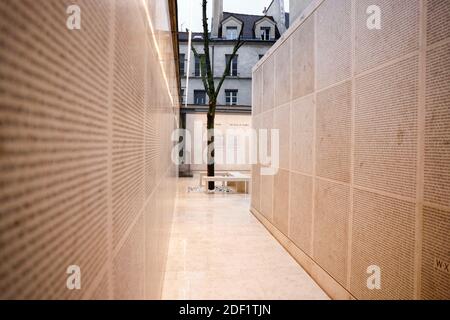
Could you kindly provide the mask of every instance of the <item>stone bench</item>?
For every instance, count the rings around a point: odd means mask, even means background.
[[[213,177],[203,176],[201,178],[201,184],[202,186],[204,181],[205,183],[212,182],[222,182],[222,184],[228,185],[228,183],[236,183],[237,192],[241,192],[248,193],[249,188],[249,184],[251,180],[251,176],[249,175],[243,174],[239,172],[228,172],[221,175],[217,175]],[[238,184],[243,183],[244,184],[244,188],[240,188]]]

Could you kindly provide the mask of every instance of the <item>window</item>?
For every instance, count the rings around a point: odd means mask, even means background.
[[[205,105],[206,103],[206,91],[202,90],[194,90],[194,104],[199,105]]]
[[[238,94],[238,90],[225,90],[226,100],[226,105],[237,105],[238,101],[238,97],[237,99]]]
[[[231,62],[230,69],[230,71],[229,76],[234,76],[234,77],[238,76],[238,57],[236,54],[235,56]],[[226,62],[227,64],[231,57],[231,56],[232,55],[226,55]]]
[[[180,98],[180,103],[182,104],[186,103],[184,102],[185,100],[185,89],[181,89]]]
[[[197,77],[201,76],[201,67],[200,58],[204,56],[205,55],[200,55],[200,57],[195,56],[195,71],[194,75]]]
[[[270,40],[270,34],[271,28],[269,27],[261,27],[261,39],[266,41]]]
[[[180,68],[180,76],[184,76],[185,74],[185,54],[180,54],[179,58]]]
[[[226,27],[227,34],[226,32],[226,38],[230,40],[236,40],[238,38],[237,27],[235,26],[228,26],[230,27]]]

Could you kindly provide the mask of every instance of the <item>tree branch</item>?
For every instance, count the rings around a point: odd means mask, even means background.
[[[208,31],[207,8],[207,0],[202,0],[203,26],[203,31],[204,49],[206,69],[206,73],[208,85],[208,95],[211,101],[216,99],[215,91],[214,77],[211,66],[209,47],[209,35]]]

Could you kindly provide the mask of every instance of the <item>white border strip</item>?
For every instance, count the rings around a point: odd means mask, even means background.
[[[159,46],[156,37],[149,10],[148,8],[148,4],[147,0],[142,0],[142,3],[144,7],[148,22],[151,32],[154,44],[155,47],[157,52],[158,58],[162,73],[169,95],[172,104],[172,108],[174,106],[174,102],[165,70],[163,64],[163,60]]]

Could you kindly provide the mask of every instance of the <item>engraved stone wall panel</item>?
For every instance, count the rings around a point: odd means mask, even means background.
[[[252,84],[252,113],[253,115],[257,115],[261,113],[262,109],[263,94],[262,89],[262,79],[263,81],[262,67],[255,72],[255,73],[253,77]]]
[[[95,290],[91,298],[91,300],[102,300],[100,301],[108,300],[110,299],[109,290],[109,283],[108,276],[105,274],[102,279],[101,281]]]
[[[258,159],[257,164],[252,165],[252,174],[251,191],[252,197],[251,202],[251,206],[257,210],[261,211],[261,167],[259,160],[259,153],[256,158]],[[257,136],[259,134],[259,130],[261,127],[261,116],[259,115],[257,116],[253,115],[252,120],[252,127],[256,132]],[[259,146],[257,146],[257,152],[259,152]],[[256,143],[259,143],[259,136],[258,138]]]
[[[347,246],[350,205],[350,188],[347,186],[323,180],[318,178],[316,182],[315,198],[313,254],[315,261],[330,274],[337,281],[344,286],[346,285],[347,261]]]
[[[145,136],[145,194],[146,198],[149,197],[156,187],[158,173],[158,169],[160,157],[162,152],[161,147],[161,133],[159,129],[160,125],[159,116],[156,110],[146,105],[145,118],[145,124],[144,128]]]
[[[290,126],[290,153],[281,142],[280,163],[289,161],[289,189],[282,192],[289,195],[289,211],[283,215],[281,199],[277,189],[285,187],[280,178],[261,177],[261,211],[270,218],[273,226],[283,233],[286,226],[279,217],[288,216],[288,238],[292,241],[287,248],[295,245],[312,259],[311,263],[305,262],[303,266],[314,274],[318,269],[331,275],[337,283],[316,275],[317,282],[325,286],[339,284],[357,299],[448,299],[449,286],[448,265],[449,261],[450,163],[450,39],[449,26],[450,0],[325,0],[316,2],[295,25],[284,34],[283,38],[254,71],[262,74],[262,87],[270,90],[268,97],[272,94],[273,63],[278,53],[291,47],[292,97],[280,106],[291,104],[290,114],[275,111],[261,117],[261,126],[269,128]],[[382,273],[381,290],[368,290],[367,285],[367,267],[379,264]],[[368,30],[367,23],[371,13],[367,11],[373,5],[381,8],[381,29]]]
[[[159,86],[157,79],[162,76],[157,72],[155,72],[154,67],[158,62],[157,57],[153,54],[151,48],[147,48],[147,52],[146,56],[148,57],[146,71],[145,102],[144,110],[145,114],[144,125],[144,139],[145,143],[144,148],[145,156],[145,198],[149,197],[156,187],[157,186],[160,158],[164,153],[162,149],[162,143],[163,139],[161,129],[165,121],[160,120],[160,115],[156,106],[158,97],[153,90]]]
[[[450,36],[450,4],[449,0],[426,0],[427,8],[427,39],[428,45],[434,44],[440,41],[448,39]]]
[[[266,60],[262,69],[263,77],[262,81],[263,91],[262,107],[263,111],[267,111],[273,108],[275,103],[274,95],[275,93],[275,58],[276,57],[272,56]]]
[[[315,61],[317,83],[318,89],[324,88],[351,77],[352,56],[351,17],[351,0],[334,0],[332,1],[326,1],[318,8],[316,15],[316,42],[316,57],[317,61]]]
[[[415,239],[415,204],[365,191],[355,190],[354,197],[354,204],[352,238],[352,263],[351,292],[359,299],[412,299],[414,295],[414,261]],[[370,290],[367,286],[367,279],[370,275],[366,270],[371,266],[376,266],[380,268],[382,281],[380,290]]]
[[[290,166],[291,170],[309,174],[312,174],[313,166],[314,133],[314,95],[310,95],[303,98],[292,102],[291,113],[292,124],[291,129],[291,159]]]
[[[161,212],[161,219],[160,227],[157,228],[162,231],[159,236],[159,250],[157,263],[158,267],[156,276],[157,275],[160,284],[159,289],[154,296],[154,299],[160,299],[166,268],[166,264],[168,253],[172,227],[173,211],[175,204],[175,196],[177,189],[177,167],[170,165],[171,170],[170,176],[169,174],[165,180],[161,180],[163,187],[161,191],[164,196],[164,201],[161,202],[162,210],[158,211]]]
[[[417,146],[418,88],[418,60],[416,56],[356,79],[355,141],[355,184],[401,195],[415,197],[416,187]]]
[[[289,169],[290,155],[290,104],[286,104],[286,105],[279,107],[274,110],[274,122],[273,129],[279,130],[279,167],[285,169]]]
[[[252,173],[251,194],[252,194],[251,203],[252,207],[259,211],[261,211],[261,180],[260,165],[253,165],[252,168]]]
[[[259,161],[263,166],[267,166],[272,164],[271,158],[272,154],[272,142],[271,144],[272,137],[272,133],[271,131],[274,127],[274,110],[267,112],[263,113],[260,118],[260,128],[261,132],[257,134],[259,134],[259,139],[263,134],[267,141],[260,140],[259,145]]]
[[[309,255],[311,255],[312,219],[312,205],[313,199],[312,194],[313,190],[312,177],[304,176],[304,175],[290,172],[290,186],[289,193],[290,197],[289,226],[289,238],[302,250]]]
[[[274,179],[273,175],[261,175],[261,212],[269,221],[273,222],[273,199],[274,195],[273,194],[274,190],[273,189]]]
[[[86,287],[93,282],[96,274],[100,272],[107,258],[107,162],[108,68],[108,30],[111,18],[111,6],[109,1],[78,1],[86,9],[83,18],[84,27],[94,32],[71,33],[66,29],[66,6],[64,2],[54,0],[41,2],[20,0],[16,1],[1,1],[0,6],[0,150],[0,281],[0,299],[79,299],[83,293],[77,290],[69,291],[66,286],[66,269],[75,262],[82,268]]]
[[[113,284],[114,298],[120,300],[140,300],[144,299],[145,289],[145,246],[144,219],[141,215],[134,226],[129,236],[115,258],[113,264]]]
[[[0,184],[5,187],[0,190],[0,299],[87,299],[160,297],[160,279],[154,295],[144,296],[144,238],[150,228],[163,231],[155,233],[154,241],[159,245],[152,262],[155,278],[162,279],[173,205],[175,167],[170,161],[171,143],[169,138],[175,122],[176,105],[172,105],[162,70],[169,83],[176,83],[170,29],[152,38],[144,8],[144,2],[119,0],[80,0],[75,2],[82,8],[82,30],[66,29],[67,7],[75,3],[64,0],[34,1],[30,0],[0,1]],[[144,190],[147,195],[163,186],[156,199],[164,218],[151,220],[158,224],[143,228]],[[81,290],[67,290],[67,271],[72,264],[81,268]],[[157,20],[169,22],[169,12],[159,9]],[[159,44],[159,53],[167,59],[162,69],[155,44]],[[157,105],[166,112],[153,110]],[[114,270],[112,280],[109,274],[110,267]]]
[[[114,245],[116,246],[143,206],[143,182],[144,122],[144,62],[145,52],[140,35],[144,33],[144,20],[137,18],[140,14],[138,6],[129,6],[122,3],[116,7],[115,43],[114,78],[113,87],[122,90],[114,90],[113,101],[113,180],[112,184],[113,190],[113,207]]]
[[[262,114],[261,117],[261,129],[267,130],[267,143],[263,144],[260,143],[260,148],[263,147],[259,151],[259,155],[264,154],[266,157],[259,160],[262,169],[270,170],[270,165],[272,164],[271,157],[271,129],[273,128],[274,114],[273,110]],[[261,212],[268,220],[273,221],[273,186],[274,180],[273,175],[267,175],[261,174]]]
[[[275,54],[275,106],[279,106],[285,104],[291,100],[291,72],[292,68],[291,63],[291,42],[287,41],[284,45],[277,50]]]
[[[274,195],[273,204],[273,215],[274,225],[282,232],[287,236],[288,235],[289,217],[289,171],[280,169],[274,177],[274,187],[273,191]]]
[[[323,91],[317,94],[316,138],[316,174],[319,176],[343,182],[349,182],[350,178],[351,129],[351,89],[351,82],[347,82]]]
[[[389,0],[359,0],[355,2],[356,4],[356,52],[355,61],[356,73],[362,72],[388,61],[412,52],[419,49],[419,32],[420,0],[399,0],[395,1]],[[372,25],[366,10],[372,6],[377,6],[380,10],[380,18],[381,24],[380,29],[367,28]]]
[[[426,96],[425,145],[425,179],[424,183],[425,195],[425,200],[433,203],[450,206],[450,43],[443,46],[427,51]]]
[[[147,203],[145,210],[145,246],[145,291],[147,299],[157,299],[159,292],[158,277],[159,261],[160,233],[159,229],[162,225],[161,218],[162,212],[158,203],[161,203],[161,188],[160,185]]]
[[[441,210],[425,206],[423,210],[423,234],[421,284],[421,299],[438,300],[450,300],[450,273],[449,269],[450,259],[450,210]]]
[[[315,16],[313,16],[303,23],[298,30],[296,30],[292,36],[292,83],[292,98],[295,99],[299,98],[314,92],[315,74],[315,64],[314,47],[315,49],[314,34],[315,30],[314,25],[314,20]]]

